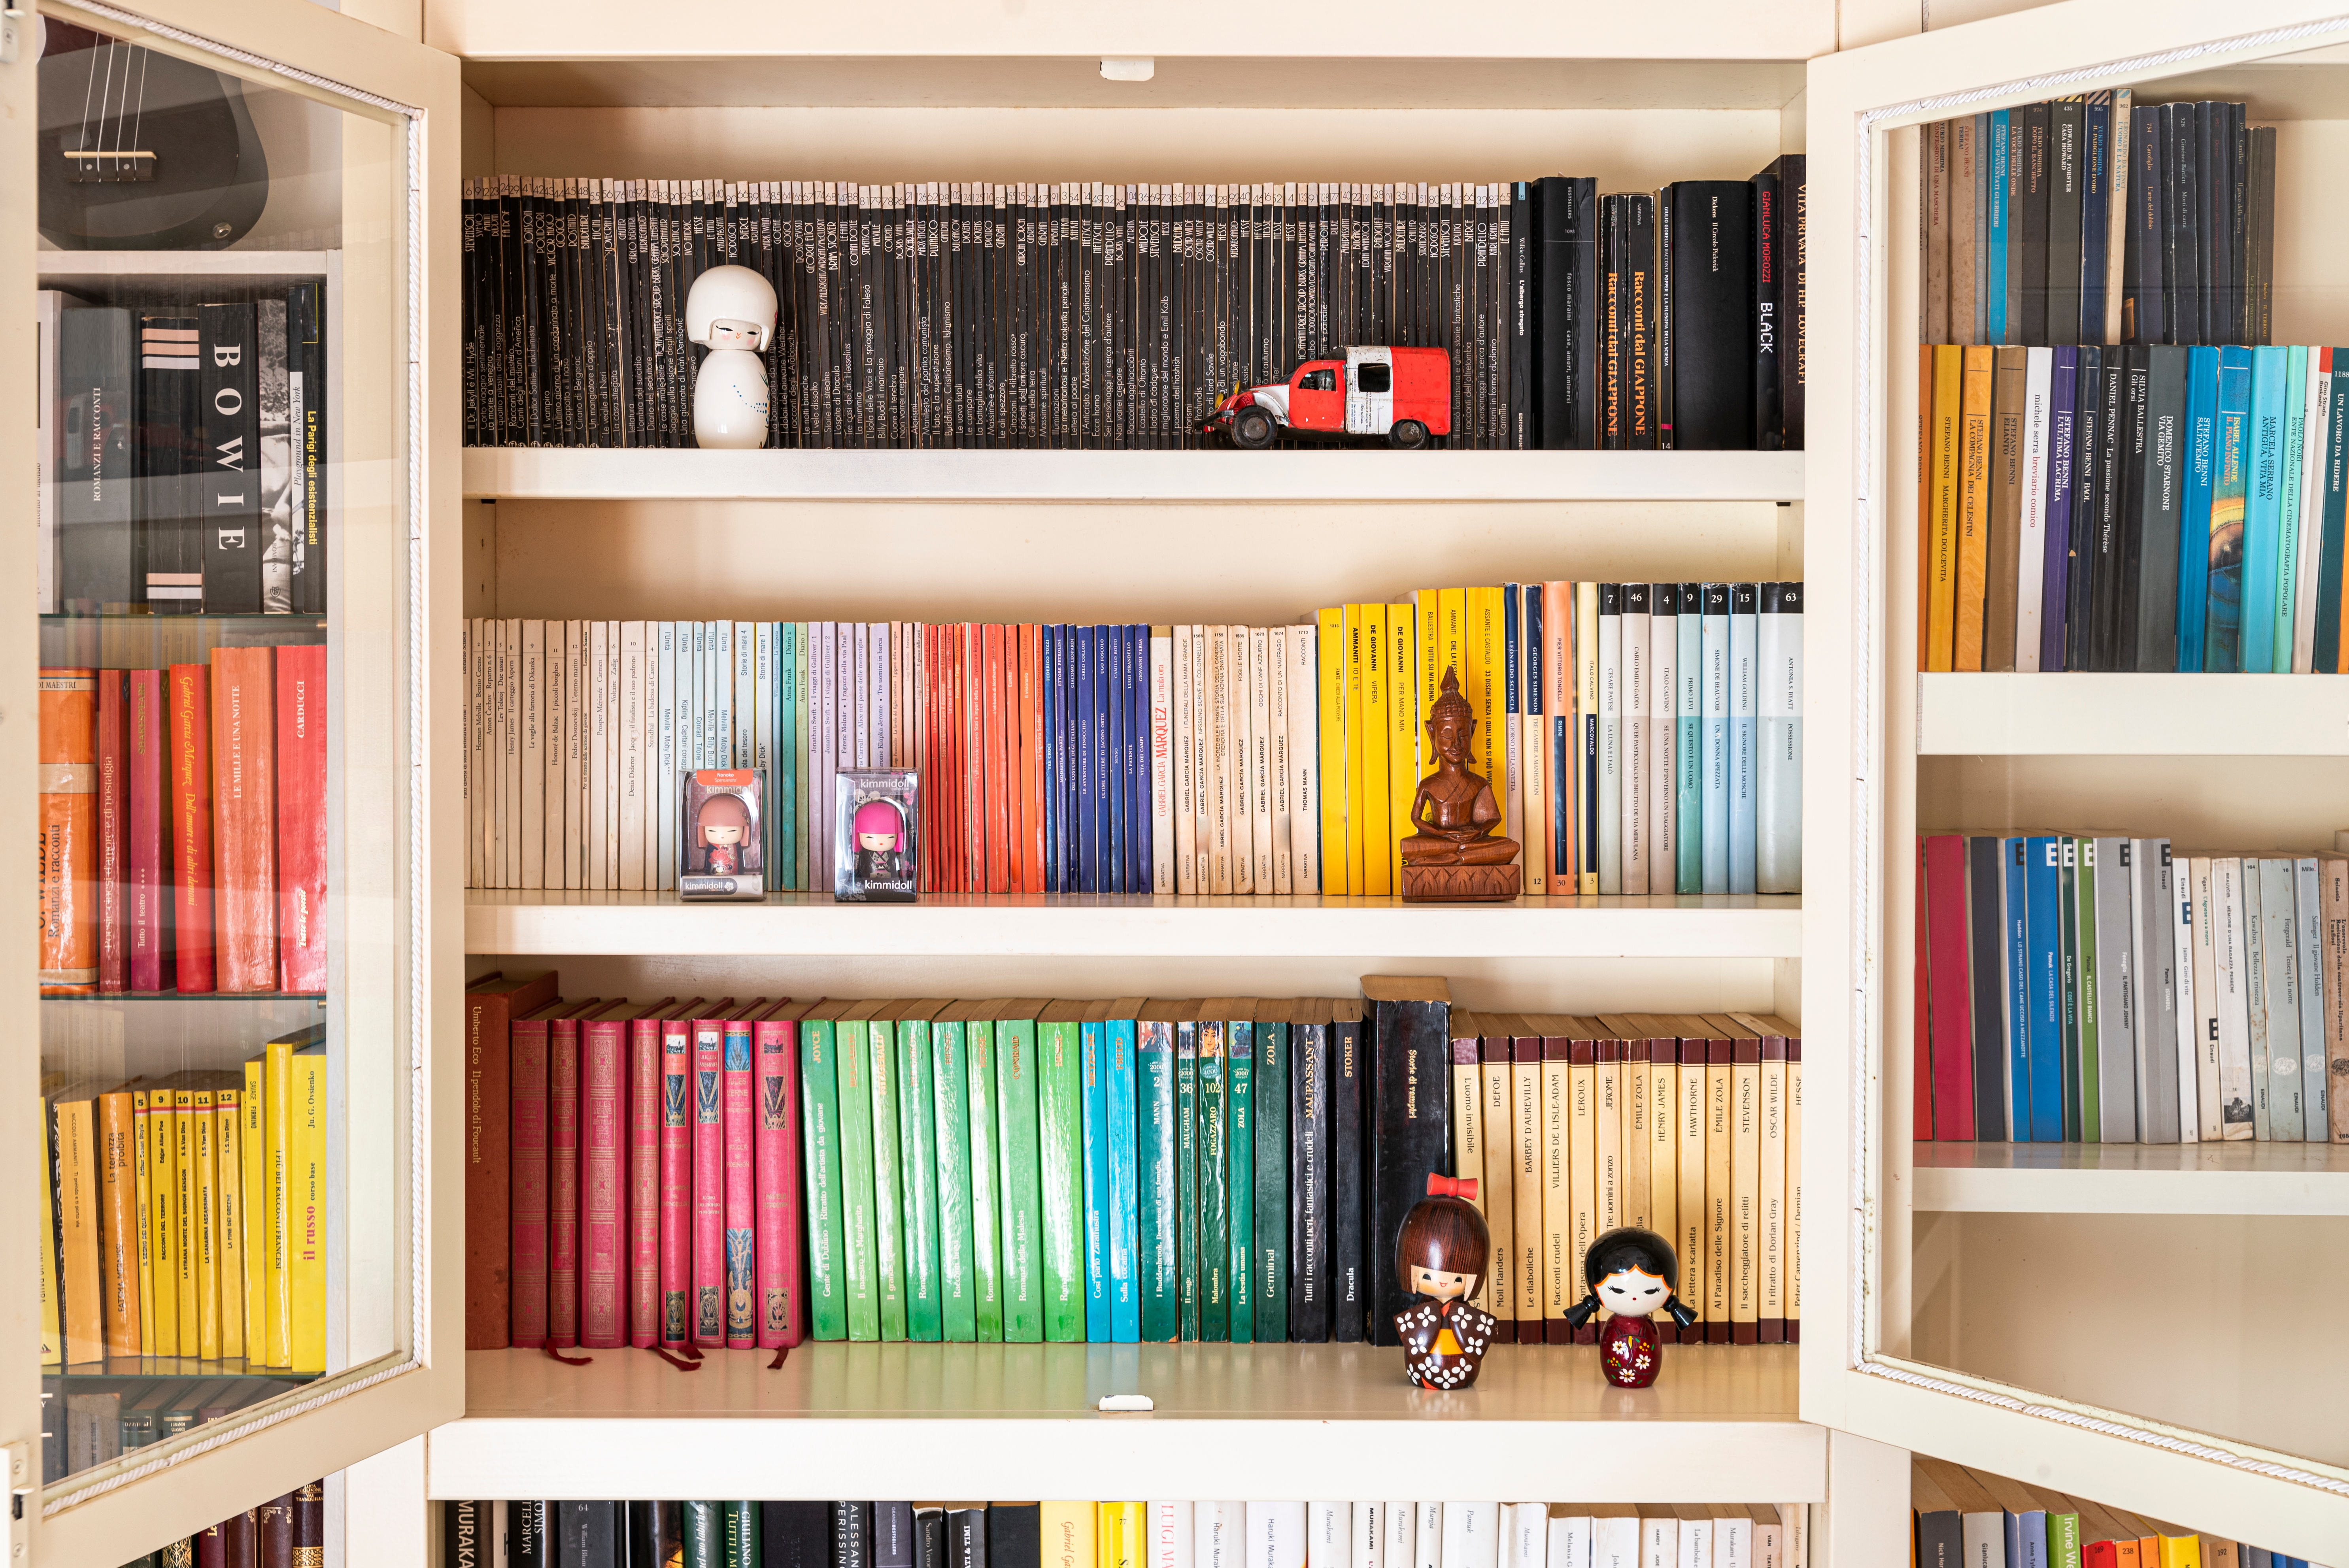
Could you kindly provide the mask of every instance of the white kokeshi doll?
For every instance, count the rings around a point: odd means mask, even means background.
[[[694,430],[700,448],[752,449],[763,447],[768,428],[770,393],[761,357],[771,340],[777,314],[777,294],[768,280],[750,268],[727,264],[704,273],[693,282],[685,309],[688,337],[711,350],[698,370],[694,397]]]

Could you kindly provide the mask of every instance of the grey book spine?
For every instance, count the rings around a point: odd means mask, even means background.
[[[2254,1140],[2266,1143],[2272,1136],[2266,980],[2266,949],[2262,938],[2262,890],[2259,858],[2245,855],[2239,861],[2237,902],[2241,913],[2230,926],[2241,939],[2235,976],[2247,1042],[2245,1081],[2249,1089]]]
[[[2133,926],[2131,841],[2114,837],[2095,840],[2095,1009],[2100,1142],[2137,1142],[2135,1013],[2132,983],[2136,943]]]
[[[202,523],[203,608],[208,614],[249,614],[262,612],[262,560],[264,551],[261,509],[261,429],[257,379],[258,359],[254,309],[251,304],[205,304],[200,310],[202,447],[198,458],[197,499]]]
[[[875,1501],[872,1504],[872,1536],[871,1568],[915,1568],[916,1550],[913,1504],[909,1501]]]
[[[1729,625],[1730,645],[1730,736],[1731,748],[1728,891],[1734,895],[1756,892],[1758,804],[1758,585],[1754,583],[1731,584]]]
[[[2304,1130],[2306,1142],[2328,1142],[2331,1087],[2327,1079],[2323,982],[2323,923],[2320,903],[2319,862],[2313,857],[2302,857],[2294,862],[2295,909],[2293,950],[2297,971]]]
[[[2301,1035],[2295,911],[2296,891],[2295,861],[2285,858],[2263,858],[2257,861],[2260,894],[2259,946],[2261,950],[2267,1042],[2269,1136],[2279,1142],[2303,1142],[2306,1127],[2301,1076]]]
[[[2174,1144],[2182,1141],[2178,1074],[2176,944],[2171,934],[2177,910],[2176,879],[2167,839],[2139,839],[2131,841],[2132,911],[2137,938],[2133,953],[2132,981],[2140,1142]]]
[[[2143,465],[2137,498],[2140,538],[2136,591],[2135,641],[2132,667],[2140,672],[2166,672],[2175,669],[2177,652],[2177,595],[2188,350],[2165,345],[2140,350],[2149,360]]]
[[[61,453],[58,470],[59,607],[70,613],[91,614],[109,604],[121,610],[140,596],[144,583],[133,517],[134,404],[130,314],[120,308],[64,310],[59,315],[57,368]]]

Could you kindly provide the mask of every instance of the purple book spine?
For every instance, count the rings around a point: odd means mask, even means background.
[[[2070,524],[2073,496],[2078,350],[2071,346],[2054,348],[2050,389],[2050,437],[2043,594],[2041,671],[2053,672],[2065,669],[2067,583]]]

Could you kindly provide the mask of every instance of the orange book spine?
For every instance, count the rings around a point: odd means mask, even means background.
[[[107,1356],[139,1356],[141,1352],[140,1282],[138,1239],[140,1212],[139,1196],[134,1102],[130,1090],[118,1090],[97,1097],[97,1141],[101,1240],[100,1264],[105,1320],[104,1340]]]
[[[992,893],[1003,891],[1007,867],[1006,848],[1007,815],[1004,799],[1002,666],[1001,626],[988,623],[978,628],[979,741],[977,758],[980,793],[986,804],[980,825],[981,857],[978,891]]]
[[[917,686],[917,722],[918,748],[916,765],[920,770],[928,813],[927,829],[918,838],[919,870],[923,889],[934,891],[941,887],[936,867],[936,827],[940,820],[939,794],[935,790],[936,743],[935,730],[936,705],[931,695],[936,677],[937,641],[936,625],[926,623],[920,626],[920,664]]]
[[[1919,345],[1917,545],[1918,595],[1915,603],[1918,645],[1917,669],[1928,670],[1930,642],[1931,566],[1934,556],[1933,460],[1932,431],[1935,386],[1934,345],[1928,343]]]
[[[961,892],[985,892],[984,666],[982,630],[977,624],[964,624],[960,630],[960,667],[958,686],[963,709],[957,728],[959,750],[956,775],[965,796],[960,836]]]
[[[1022,840],[1023,858],[1019,891],[1037,894],[1045,891],[1045,823],[1042,779],[1042,751],[1045,741],[1042,711],[1041,627],[1035,623],[1018,626],[1020,664],[1020,778],[1024,812]]]
[[[217,984],[222,992],[268,992],[277,984],[274,764],[272,648],[261,647],[214,649],[212,672]]]
[[[181,994],[210,994],[216,989],[215,979],[211,734],[208,667],[202,665],[173,665],[171,670],[170,718],[172,858],[177,885],[172,889],[177,987]]]
[[[76,995],[94,992],[98,979],[97,858],[96,672],[88,668],[44,668],[38,677],[37,758],[40,778],[40,985],[45,995]]]

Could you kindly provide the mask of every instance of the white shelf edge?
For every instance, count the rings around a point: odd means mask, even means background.
[[[1802,452],[1394,452],[1373,449],[1245,453],[1233,451],[701,450],[472,448],[463,453],[463,491],[469,499],[546,500],[604,499],[1262,503],[1597,500],[1794,502],[1803,499]]]
[[[325,275],[329,270],[329,257],[336,253],[326,251],[36,251],[36,275],[45,280],[63,276],[141,277],[182,274],[196,276],[283,275]]]
[[[2235,1143],[2217,1145],[1954,1145],[1945,1150],[1918,1145],[1909,1202],[1916,1212],[2230,1216],[2349,1216],[2349,1152],[2325,1144]]]
[[[2349,677],[2334,676],[2089,673],[1921,673],[1918,677],[1916,750],[1930,755],[2349,756]]]

